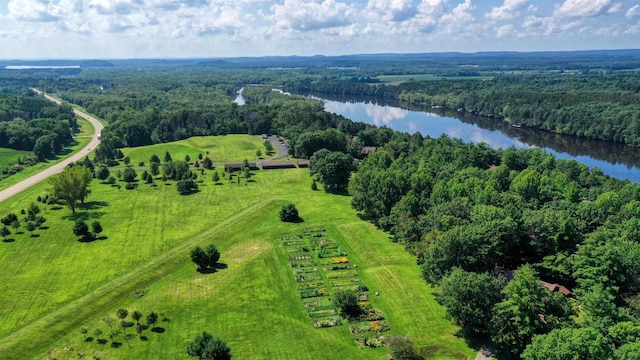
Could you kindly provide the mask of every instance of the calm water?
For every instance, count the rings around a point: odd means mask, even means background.
[[[320,97],[311,96],[325,101],[325,110],[347,117],[352,120],[388,127],[395,130],[411,133],[420,132],[423,136],[438,137],[443,134],[469,142],[477,143],[484,142],[493,148],[530,148],[537,147],[549,152],[562,159],[574,159],[590,167],[598,167],[605,173],[613,177],[634,182],[640,182],[640,148],[607,142],[582,139],[576,137],[559,135],[544,131],[530,129],[514,128],[505,122],[481,117],[470,114],[428,109],[437,113],[424,111],[420,109],[408,109],[401,107],[399,103],[391,101],[382,102],[377,99],[335,97],[330,98],[324,94]]]
[[[536,147],[541,148],[563,159],[574,159],[590,167],[599,167],[607,174],[616,178],[629,180],[633,182],[640,182],[640,148],[633,147],[612,143],[559,135],[544,131],[511,127],[508,123],[464,113],[440,111],[436,113],[404,109],[400,107],[377,103],[371,100],[336,100],[322,99],[325,104],[325,110],[344,116],[352,120],[383,126],[409,133],[420,132],[424,136],[438,137],[443,134],[474,143],[484,142],[493,148],[529,148]]]
[[[78,69],[81,67],[77,65],[71,66],[46,66],[24,65],[7,65],[4,69],[11,70],[20,70],[41,69]]]

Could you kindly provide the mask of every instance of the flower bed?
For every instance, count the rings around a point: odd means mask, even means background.
[[[327,327],[338,326],[342,324],[340,319],[336,317],[335,317],[328,319],[324,319],[314,320],[312,325],[316,328],[322,328]]]
[[[337,258],[332,258],[331,261],[332,264],[344,264],[349,263],[349,261],[347,257],[335,257]]]
[[[355,339],[359,346],[362,348],[370,347],[375,348],[384,346],[383,341],[383,339],[379,337],[356,337]]]
[[[316,262],[313,260],[307,260],[303,261],[299,261],[295,262],[291,261],[289,265],[293,268],[306,267],[312,267],[316,266]]]
[[[307,289],[299,291],[301,298],[307,298],[323,296],[328,296],[329,294],[327,290],[325,289]]]
[[[322,238],[324,239],[314,239],[310,240],[311,244],[315,245],[320,244],[331,243],[335,242],[333,240],[326,238]]]
[[[339,248],[334,248],[336,249],[323,249],[318,251],[318,257],[321,258],[338,257],[342,256],[346,257],[347,255],[346,253],[342,252],[341,253]]]
[[[298,290],[312,289],[316,289],[321,287],[324,286],[324,283],[320,282],[311,282],[307,283],[302,283],[297,285]]]
[[[290,261],[297,260],[307,260],[312,258],[312,256],[310,255],[301,255],[297,254],[299,255],[290,255],[289,258]]]
[[[348,264],[334,264],[336,265],[322,267],[324,271],[336,271],[349,269],[352,267]]]
[[[349,329],[354,334],[368,332],[382,332],[391,330],[389,323],[385,321],[372,321],[370,322],[358,323],[350,326]]]
[[[382,311],[375,309],[369,309],[367,313],[364,314],[359,317],[358,321],[371,321],[384,320],[385,318],[384,314]]]
[[[319,307],[315,307],[311,308],[307,311],[309,316],[313,318],[322,317],[333,316],[337,315],[337,311],[335,307],[333,306],[317,306]]]
[[[299,282],[312,281],[317,280],[321,280],[322,278],[320,274],[318,273],[305,273],[307,274],[302,274],[296,275],[296,281]]]
[[[321,306],[322,304],[322,300],[315,300],[313,301],[307,301],[303,303],[303,305],[305,308],[312,307]]]
[[[358,279],[343,279],[339,280],[333,281],[331,283],[331,286],[336,287],[344,286],[359,285],[359,283],[360,283]]]
[[[309,249],[307,245],[303,245],[301,246],[290,247],[285,250],[289,253],[308,253],[309,251]]]
[[[300,238],[294,238],[292,239],[283,239],[283,245],[286,246],[298,246],[303,245],[305,244],[305,240]]]
[[[358,275],[357,271],[353,270],[342,270],[338,271],[331,271],[326,274],[327,279],[345,278],[350,277],[354,277]]]

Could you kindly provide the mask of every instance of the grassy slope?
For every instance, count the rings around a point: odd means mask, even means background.
[[[430,288],[421,279],[413,258],[370,225],[359,220],[349,205],[349,198],[310,191],[308,170],[257,171],[252,183],[214,185],[208,180],[199,193],[184,197],[178,195],[174,185],[159,184],[156,190],[143,185],[135,191],[120,190],[94,181],[87,208],[74,216],[66,209],[45,211],[49,229],[38,231],[40,237],[30,238],[28,233],[9,236],[16,242],[0,244],[0,319],[0,359],[44,358],[48,348],[54,348],[57,359],[76,358],[78,350],[89,356],[95,352],[103,358],[187,358],[184,347],[199,331],[209,331],[227,340],[236,358],[268,358],[317,359],[382,357],[386,350],[359,350],[346,326],[328,329],[313,329],[297,295],[293,277],[279,239],[282,235],[294,233],[302,226],[325,225],[334,239],[341,241],[358,264],[362,279],[373,290],[382,293],[371,302],[386,313],[392,324],[394,333],[410,335],[417,344],[444,359],[464,359],[474,356],[462,340],[452,337],[456,329],[443,320],[443,310],[432,298]],[[130,349],[120,334],[116,337],[125,344],[117,349],[82,340],[79,327],[102,328],[106,339],[107,327],[100,319],[123,307],[133,310],[165,312],[172,321],[159,324],[167,331],[161,334],[145,331],[149,340],[130,339]],[[211,242],[217,245],[228,268],[213,274],[199,274],[189,260],[187,251],[196,244],[205,245]],[[98,218],[108,239],[87,243],[77,242],[71,230],[76,217]],[[44,191],[44,183],[0,205],[0,215],[19,210]],[[285,200],[295,202],[306,222],[300,224],[283,224],[277,218],[277,212]],[[150,290],[143,298],[133,298],[130,293],[142,289]],[[75,350],[63,350],[67,345]]]
[[[165,152],[169,151],[173,160],[183,160],[186,154],[190,156],[191,162],[195,161],[200,153],[211,158],[216,166],[224,162],[237,161],[241,161],[245,159],[252,161],[256,160],[256,150],[260,149],[264,154],[265,150],[260,136],[242,135],[226,135],[228,136],[206,137],[194,137],[187,139],[169,143],[147,146],[121,149],[125,156],[129,156],[131,160],[131,164],[136,164],[141,161],[148,163],[151,156],[155,154],[163,161]],[[205,154],[209,150],[209,155]]]

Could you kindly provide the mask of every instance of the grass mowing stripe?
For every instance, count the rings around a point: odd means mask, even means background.
[[[14,359],[11,354],[19,353],[15,348],[20,347],[22,352],[26,350],[35,353],[43,353],[45,348],[56,339],[39,336],[33,338],[33,334],[44,332],[43,328],[47,328],[46,332],[64,334],[76,327],[94,314],[104,312],[99,311],[121,300],[137,289],[143,288],[163,278],[179,267],[189,262],[187,250],[203,239],[213,234],[217,237],[222,235],[225,230],[229,231],[236,222],[246,220],[246,217],[275,201],[271,198],[257,203],[223,221],[208,231],[202,233],[190,240],[186,240],[173,250],[141,267],[115,279],[110,282],[55,311],[43,317],[27,326],[4,338],[0,344],[0,352],[4,359]],[[27,337],[31,341],[26,341]]]

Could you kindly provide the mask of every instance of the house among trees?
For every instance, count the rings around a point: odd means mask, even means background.
[[[572,296],[572,292],[569,289],[562,285],[560,285],[556,283],[550,283],[543,281],[541,281],[542,285],[546,288],[550,290],[552,292],[558,292],[562,293],[565,297],[569,297]]]
[[[377,149],[377,147],[373,146],[364,146],[361,150],[361,154],[365,156],[367,156],[371,153],[375,152]]]

